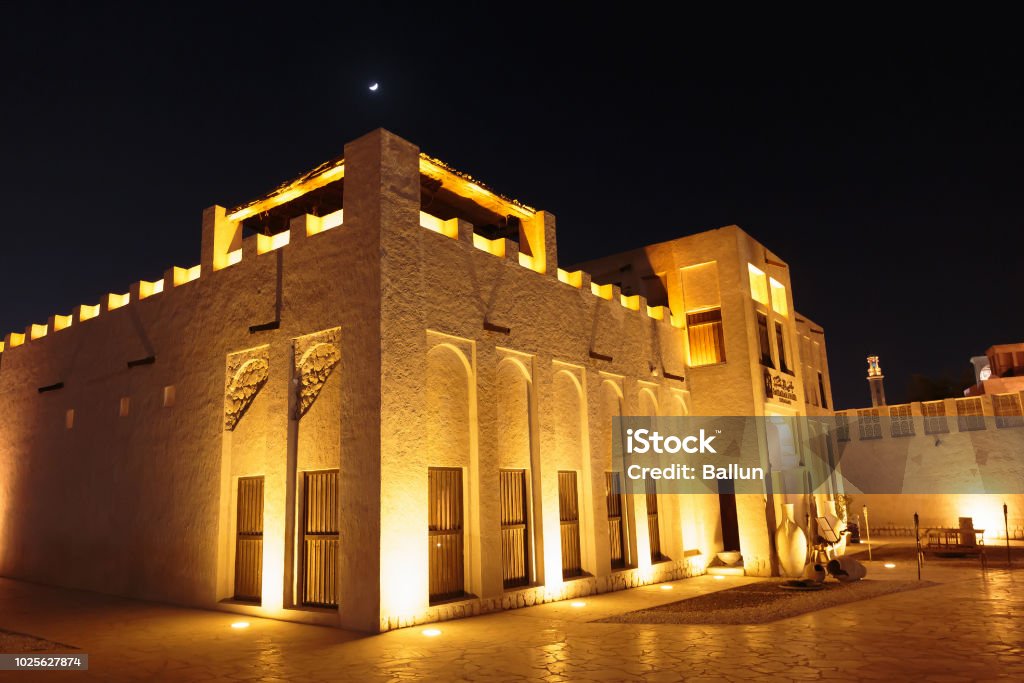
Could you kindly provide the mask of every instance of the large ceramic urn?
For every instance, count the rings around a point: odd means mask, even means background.
[[[808,545],[806,535],[794,519],[794,504],[783,504],[783,518],[778,527],[775,534],[776,548],[778,554],[781,574],[787,577],[800,577],[803,572],[807,556]]]

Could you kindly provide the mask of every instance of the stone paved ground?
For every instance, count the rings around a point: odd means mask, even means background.
[[[440,624],[441,636],[425,637],[419,627],[366,638],[328,628],[249,618],[252,627],[241,631],[229,627],[241,617],[224,613],[176,608],[0,579],[0,628],[74,645],[90,655],[90,672],[0,674],[0,680],[99,680],[210,681],[272,680],[403,681],[409,680],[592,681],[903,680],[934,681],[1024,679],[1024,568],[1011,572],[993,565],[985,576],[969,561],[928,566],[926,577],[940,585],[854,603],[758,626],[637,625],[592,622],[596,619],[748,582],[754,579],[702,577],[675,582],[672,591],[653,586],[586,598],[581,608],[563,602]],[[874,562],[870,567],[872,577],[914,578],[913,563],[901,562],[891,571]]]

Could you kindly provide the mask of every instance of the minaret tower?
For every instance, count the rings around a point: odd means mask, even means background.
[[[879,356],[867,356],[868,368],[867,381],[868,379],[871,395],[872,407],[886,406],[883,382],[884,378],[879,363]]]

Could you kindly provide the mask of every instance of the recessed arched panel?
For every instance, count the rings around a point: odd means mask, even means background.
[[[657,416],[659,413],[658,401],[653,389],[646,387],[642,387],[639,392],[639,397],[638,414],[642,416]]]
[[[469,465],[470,447],[471,412],[470,408],[471,380],[470,365],[464,354],[453,345],[439,344],[427,353],[427,403],[424,418],[426,422],[426,447],[433,465],[451,467],[465,467]]]
[[[530,468],[531,440],[531,385],[529,372],[520,360],[513,358],[505,358],[499,363],[497,375],[496,398],[496,443],[499,467],[526,469]]]

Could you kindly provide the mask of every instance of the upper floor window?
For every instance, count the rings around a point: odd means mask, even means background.
[[[748,264],[748,272],[750,287],[751,298],[755,301],[765,306],[769,306],[769,298],[766,274],[755,266]]]
[[[925,434],[931,434],[948,433],[948,426],[946,416],[945,406],[944,401],[922,402],[922,411],[924,416]]]
[[[818,371],[817,373],[818,387],[820,398],[822,408],[828,409],[827,396],[824,381],[824,377],[822,372]]]
[[[956,400],[959,431],[967,431],[984,430],[985,426],[983,414],[982,402],[980,398],[965,398]]]
[[[765,366],[774,368],[771,351],[769,329],[767,316],[764,312],[756,311],[758,339],[760,358],[760,363]]]
[[[788,357],[788,352],[785,337],[785,332],[781,322],[775,321],[775,328],[776,344],[778,351],[779,369],[788,374],[793,374]]]
[[[910,405],[890,406],[891,432],[893,437],[914,436],[915,432]]]
[[[849,419],[846,413],[835,413],[837,440],[841,442],[850,441],[850,432]]]
[[[1000,428],[1024,426],[1024,416],[1022,416],[1022,411],[1020,399],[1017,394],[1007,394],[1003,395],[993,395],[993,406],[996,419],[996,426]]]
[[[861,440],[881,438],[881,421],[878,409],[862,409],[858,411],[858,421]]]
[[[785,286],[773,278],[769,278],[772,308],[776,314],[783,316],[788,316],[788,300]]]
[[[690,366],[697,367],[726,362],[721,307],[687,314],[687,324],[690,354]]]

